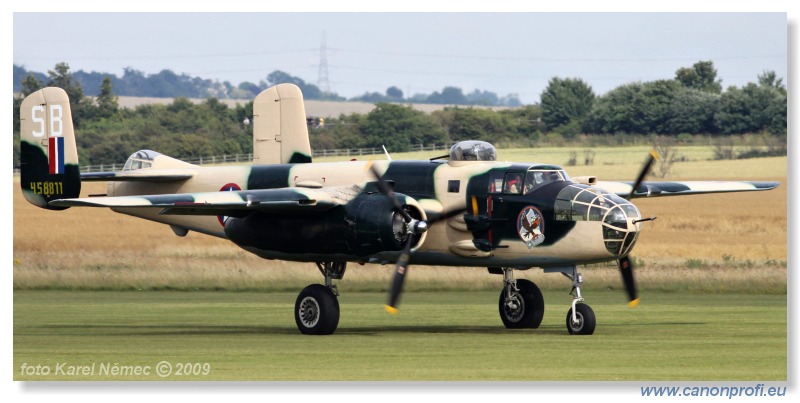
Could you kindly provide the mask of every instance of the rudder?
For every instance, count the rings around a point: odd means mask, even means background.
[[[47,87],[33,93],[25,98],[20,107],[20,181],[23,194],[27,201],[39,207],[60,211],[66,207],[54,207],[47,204],[52,200],[79,197],[81,184],[77,150],[74,133],[68,96],[63,89],[55,87]]]
[[[262,164],[310,163],[312,159],[302,92],[296,85],[284,83],[269,88],[263,91],[255,98],[253,108],[254,117],[253,136],[253,164]]]

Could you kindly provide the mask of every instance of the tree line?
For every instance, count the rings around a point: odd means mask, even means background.
[[[772,72],[765,72],[743,87],[729,87],[723,91],[712,62],[699,62],[691,67],[679,69],[673,79],[624,84],[600,96],[595,95],[590,86],[578,78],[552,78],[541,95],[541,103],[497,111],[482,108],[448,107],[428,114],[399,103],[380,102],[367,114],[344,114],[309,126],[311,146],[316,149],[385,147],[392,152],[408,151],[413,144],[440,144],[469,139],[480,139],[504,146],[529,146],[581,138],[598,138],[602,136],[657,135],[680,138],[689,135],[707,135],[724,138],[739,134],[754,133],[776,135],[785,145],[787,104],[786,91],[781,79]],[[87,97],[66,63],[58,63],[43,80],[30,73],[20,81],[20,92],[24,96],[46,86],[63,87],[70,97],[80,156],[82,164],[121,163],[137,149],[152,149],[177,158],[188,158],[213,155],[250,153],[252,149],[252,125],[244,123],[252,118],[252,102],[230,108],[213,96],[198,105],[178,96],[168,105],[145,104],[132,109],[119,108],[115,88],[110,77],[104,78],[96,89],[97,97],[93,99]],[[18,164],[19,108],[22,97],[14,95],[15,168]]]
[[[210,97],[222,99],[252,99],[264,89],[279,83],[292,83],[300,87],[306,99],[315,100],[366,102],[401,102],[466,105],[507,106],[515,107],[522,105],[517,94],[502,96],[490,91],[478,90],[465,94],[461,88],[447,86],[430,94],[404,94],[402,90],[396,86],[389,86],[384,93],[376,92],[368,92],[348,99],[333,92],[322,91],[319,87],[291,74],[278,70],[272,72],[257,83],[243,82],[235,86],[227,80],[222,82],[175,73],[167,68],[158,73],[149,75],[129,67],[124,69],[122,77],[111,74],[79,70],[71,74],[73,80],[86,90],[86,95],[95,96],[99,94],[97,90],[106,78],[110,79],[117,95],[129,96],[169,98],[183,97],[204,99]],[[48,75],[38,72],[27,71],[23,66],[13,65],[14,92],[22,91],[21,81],[29,75],[42,82],[48,81]]]

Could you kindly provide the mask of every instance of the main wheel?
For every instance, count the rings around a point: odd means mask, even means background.
[[[340,314],[338,300],[332,291],[328,288],[319,284],[312,284],[303,289],[299,294],[296,301],[294,313],[297,326],[301,333],[313,335],[326,335],[331,334],[337,329]]]
[[[505,287],[501,292],[499,302],[499,313],[505,327],[510,329],[529,328],[538,328],[543,318],[544,310],[544,301],[543,296],[539,288],[532,282],[524,279],[516,280],[518,291],[512,291],[510,298],[508,298]]]
[[[575,305],[577,322],[573,322],[572,313],[572,309],[569,310],[566,319],[566,324],[568,332],[572,335],[592,335],[596,326],[596,318],[592,309],[586,304],[579,303]]]

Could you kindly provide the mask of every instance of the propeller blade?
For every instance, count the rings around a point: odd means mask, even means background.
[[[392,314],[396,314],[399,312],[398,305],[399,297],[402,291],[403,284],[409,267],[410,251],[413,240],[413,236],[409,235],[405,248],[398,259],[395,268],[395,272],[391,284],[389,300],[385,308],[386,311]]]
[[[655,160],[659,159],[656,150],[651,150],[648,159],[643,167],[634,183],[630,193],[626,198],[628,201],[632,198],[637,189],[641,184],[649,173]]]
[[[634,307],[639,304],[639,299],[633,273],[633,266],[628,256],[625,256],[618,261],[618,264],[620,271],[629,299],[628,307]]]
[[[406,223],[411,222],[412,218],[404,208],[403,210],[401,203],[397,199],[394,192],[391,187],[380,175],[374,165],[375,164],[370,164],[369,167],[370,171],[377,180],[378,187],[380,188],[381,192],[385,194],[389,198],[393,204],[394,208],[402,215]]]

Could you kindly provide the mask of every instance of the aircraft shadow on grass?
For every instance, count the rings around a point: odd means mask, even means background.
[[[58,335],[93,336],[157,336],[224,335],[270,334],[276,335],[297,334],[297,328],[285,326],[250,326],[193,324],[173,324],[171,325],[50,325],[40,327],[44,329],[75,330],[69,333],[58,332]],[[538,334],[558,335],[562,333],[560,325],[546,325],[536,329],[520,330],[512,330],[491,326],[465,326],[461,325],[443,326],[383,326],[377,325],[368,327],[356,327],[339,329],[337,334],[348,335],[370,335],[400,333],[435,334],[513,334],[534,332]],[[608,324],[612,327],[649,326],[656,325],[683,326],[705,326],[707,322],[649,322],[643,323]]]

